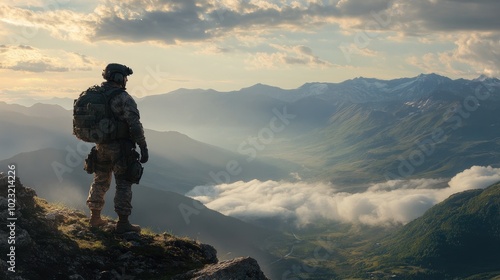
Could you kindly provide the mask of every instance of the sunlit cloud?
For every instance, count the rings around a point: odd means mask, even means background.
[[[40,30],[47,30],[54,38],[66,40],[86,41],[90,38],[97,19],[96,14],[86,14],[63,9],[56,5],[42,10],[33,10],[6,5],[0,5],[0,21],[12,25],[31,28],[27,32],[30,38],[35,37]]]
[[[294,65],[312,67],[320,67],[320,68],[333,66],[333,64],[316,56],[311,48],[303,45],[293,46],[283,46],[275,44],[271,44],[270,46],[277,51],[268,53],[262,52],[257,53],[247,60],[250,69],[257,69],[266,68],[268,69],[277,68]]]
[[[7,45],[0,45],[0,69],[8,69],[16,71],[35,72],[57,72],[80,71],[90,71],[95,67],[99,66],[101,62],[85,55],[70,52],[55,50],[43,50],[24,45],[13,46]]]
[[[497,77],[500,73],[499,53],[500,19],[497,15],[500,2],[457,0],[444,1],[362,0],[277,0],[273,1],[253,0],[248,1],[230,0],[125,0],[59,1],[24,0],[8,2],[4,1],[0,4],[0,43],[9,46],[8,54],[1,54],[1,69],[11,84],[2,84],[4,91],[21,84],[15,74],[21,71],[28,73],[64,73],[93,69],[96,60],[117,59],[132,60],[144,68],[146,63],[153,67],[155,63],[182,63],[187,67],[169,69],[189,78],[190,81],[210,81],[210,85],[198,83],[194,87],[235,90],[215,81],[226,81],[229,76],[238,76],[238,88],[257,83],[268,82],[259,70],[266,69],[271,73],[279,73],[273,81],[274,85],[289,88],[318,79],[336,82],[362,75],[379,78],[394,78],[401,73],[414,75],[423,72],[435,72],[455,78],[474,78],[482,74]],[[217,73],[210,68],[220,56],[224,56],[224,63],[228,64]],[[178,85],[164,83],[154,94],[175,90]],[[71,54],[77,53],[98,58],[90,63]],[[138,58],[145,52],[156,58],[147,61]],[[20,45],[34,47],[36,51],[13,49]],[[285,79],[289,73],[301,79]],[[139,82],[143,78],[138,71],[135,77]],[[113,52],[109,50],[117,46],[121,51]],[[69,66],[63,60],[77,63]],[[98,62],[100,69],[107,62]],[[210,79],[203,72],[211,72]],[[23,87],[39,87],[35,84]],[[317,76],[320,69],[324,75]]]
[[[500,32],[488,32],[486,33],[461,34],[455,43],[457,45],[457,49],[453,53],[451,59],[467,64],[473,67],[477,72],[486,74],[490,76],[500,76]]]
[[[408,63],[418,67],[426,72],[447,73],[452,73],[458,76],[468,75],[472,71],[474,74],[479,73],[489,76],[500,76],[500,54],[497,49],[500,49],[500,33],[495,33],[487,32],[485,33],[479,33],[471,34],[465,33],[452,36],[447,36],[448,40],[454,40],[456,48],[453,50],[437,53],[428,53],[420,57],[416,56],[412,56],[407,59]]]
[[[255,0],[249,1],[217,0],[206,1],[194,0],[173,1],[147,0],[130,0],[126,1],[110,0],[101,0],[92,13],[78,13],[57,5],[41,10],[30,10],[21,5],[2,5],[1,20],[10,24],[25,25],[32,25],[49,30],[56,36],[69,39],[84,38],[96,40],[114,39],[136,41],[158,40],[168,42],[179,40],[202,40],[210,38],[220,30],[229,33],[235,29],[252,30],[254,26],[263,29],[276,30],[285,26],[294,26],[306,30],[311,27],[329,24],[341,24],[345,29],[350,28],[371,31],[402,31],[411,34],[424,34],[442,31],[461,31],[476,30],[496,32],[500,24],[496,11],[500,8],[499,2],[491,1],[439,1],[431,2],[427,1],[377,0],[373,1],[351,0],[329,1],[282,1],[276,2]],[[40,1],[21,1],[25,4],[39,4]]]
[[[218,46],[216,45],[209,45],[211,46],[207,46],[200,48],[202,49],[196,52],[199,54],[211,55],[218,54],[224,54],[231,53],[233,50],[231,48]]]
[[[274,218],[284,221],[290,221],[299,226],[304,226],[324,219],[334,221],[384,226],[398,224],[405,224],[418,217],[434,205],[444,200],[452,194],[472,189],[482,189],[500,181],[500,168],[474,166],[456,175],[451,180],[439,179],[394,180],[372,185],[365,192],[356,193],[339,192],[334,185],[327,183],[268,181],[253,180],[248,182],[238,182],[213,186],[200,186],[185,194],[202,202],[208,207],[227,215],[250,221],[262,219]]]

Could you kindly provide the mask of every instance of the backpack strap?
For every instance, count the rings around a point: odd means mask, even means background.
[[[115,88],[104,92],[101,92],[105,99],[106,104],[105,109],[108,116],[112,117],[115,125],[116,133],[116,140],[121,139],[125,139],[129,138],[130,133],[128,125],[125,121],[122,121],[117,118],[111,108],[111,102],[113,98],[124,92],[124,88]]]
[[[109,116],[112,116],[114,120],[117,120],[111,108],[111,100],[119,94],[123,92],[124,90],[121,88],[116,88],[103,92],[99,92],[102,94],[106,101],[106,105],[105,109],[107,113],[105,113]]]
[[[114,88],[116,89],[112,89],[106,92],[110,92],[109,95],[109,100],[113,99],[113,98],[125,90],[121,88]]]

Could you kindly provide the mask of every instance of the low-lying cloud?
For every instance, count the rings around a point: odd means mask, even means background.
[[[250,221],[262,219],[279,219],[293,222],[298,226],[303,226],[321,220],[325,220],[358,223],[369,225],[385,225],[404,224],[424,214],[425,211],[455,193],[473,189],[483,189],[500,180],[500,168],[474,166],[454,176],[451,180],[439,179],[393,180],[372,185],[365,192],[357,193],[339,192],[334,185],[327,183],[321,183],[270,181],[262,181],[256,180],[211,186],[199,186],[190,191],[187,195],[202,202],[209,208],[227,215]]]

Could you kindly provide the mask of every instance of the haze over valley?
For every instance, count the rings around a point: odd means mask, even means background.
[[[365,245],[402,228],[454,194],[475,189],[486,189],[500,180],[500,153],[497,148],[500,140],[500,118],[496,112],[500,107],[500,80],[486,77],[453,80],[436,74],[423,74],[416,77],[391,80],[358,78],[338,83],[309,83],[291,91],[261,84],[231,92],[195,89],[180,89],[173,92],[140,98],[138,102],[151,154],[141,184],[134,187],[134,221],[157,231],[167,231],[196,238],[214,245],[223,256],[251,255],[258,259],[266,274],[278,279],[294,265],[311,265],[312,258],[303,256],[316,246],[316,239],[354,233],[363,242],[349,250],[366,250]],[[0,156],[2,167],[15,162],[18,175],[24,184],[33,187],[41,197],[87,211],[85,201],[91,179],[82,169],[83,161],[93,144],[77,141],[71,133],[72,111],[59,105],[38,103],[28,107],[0,102],[0,123],[2,130]],[[351,275],[339,259],[331,263],[317,264],[313,279],[321,279],[322,275]],[[114,216],[112,203],[107,202],[105,210],[107,215]],[[301,248],[299,252],[283,257],[290,248]],[[113,189],[107,194],[107,201],[112,201]]]

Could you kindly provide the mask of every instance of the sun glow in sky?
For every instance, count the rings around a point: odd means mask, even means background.
[[[482,74],[499,77],[500,70],[500,0],[426,0],[418,1],[396,0],[204,0],[30,0],[10,1],[0,0],[0,101],[12,102],[28,98],[74,97],[89,86],[102,82],[101,72],[107,63],[114,62],[125,64],[134,70],[128,85],[129,92],[138,97],[169,92],[178,88],[211,88],[222,91],[236,90],[260,83],[286,88],[295,88],[307,82],[338,82],[360,76],[387,79],[416,76],[421,73],[433,72],[453,78],[474,78]]]

